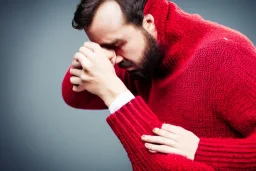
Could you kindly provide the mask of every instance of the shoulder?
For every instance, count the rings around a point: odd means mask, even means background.
[[[235,82],[239,84],[246,81],[251,78],[256,78],[256,69],[255,71],[256,63],[256,50],[254,46],[244,35],[240,34],[227,32],[220,36],[212,37],[205,37],[205,40],[201,42],[194,54],[194,56],[191,62],[196,65],[199,69],[210,72],[221,80],[231,80],[238,79],[242,82]]]
[[[195,55],[199,57],[205,57],[209,60],[218,60],[218,62],[224,61],[228,61],[232,60],[234,62],[233,63],[240,60],[252,59],[256,62],[256,50],[254,45],[253,44],[246,36],[239,32],[235,30],[223,26],[219,26],[210,33],[206,35],[205,36],[198,45],[198,47],[195,52]]]
[[[199,46],[199,48],[207,48],[214,49],[218,48],[218,50],[220,49],[233,47],[232,48],[246,49],[250,51],[254,51],[255,53],[255,47],[248,37],[242,33],[236,30],[231,28],[214,22],[208,21],[204,21],[204,24],[209,25],[211,26],[208,31],[201,40]]]

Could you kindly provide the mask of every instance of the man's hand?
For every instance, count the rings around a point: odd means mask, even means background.
[[[198,147],[199,141],[200,140],[196,135],[189,131],[181,127],[168,124],[163,124],[161,128],[162,129],[156,128],[153,131],[156,136],[144,135],[142,136],[142,140],[146,142],[145,145],[148,150],[153,153],[159,152],[162,153],[172,153],[181,155],[186,157],[192,160],[194,160],[195,154]]]
[[[79,50],[79,52],[75,54],[73,61],[80,63],[82,69],[70,68],[70,72],[74,77],[70,79],[72,84],[77,84],[80,86],[74,86],[72,90],[79,92],[83,89],[88,91],[100,97],[108,107],[116,97],[121,93],[127,90],[127,89],[123,82],[116,76],[115,71],[113,65],[113,58],[115,58],[115,54],[105,50],[99,45],[95,43],[91,42],[85,42],[83,46]]]
[[[85,90],[84,85],[83,87],[82,81],[80,77],[83,69],[79,61],[74,58],[72,60],[72,64],[70,70],[71,75],[73,75],[70,79],[71,83],[74,84],[73,89],[73,91],[80,92]],[[110,50],[102,48],[102,49],[110,61],[111,61],[112,65],[115,65],[116,57],[115,52],[112,50]],[[74,56],[80,55],[78,51]]]
[[[70,79],[70,82],[74,85],[73,87],[73,91],[80,92],[85,90],[85,89],[81,83],[82,83],[82,81],[80,77],[82,71],[82,67],[80,63],[81,62],[79,62],[75,59],[73,58],[71,67],[70,68],[70,74],[72,75]],[[77,55],[77,54],[78,53],[74,54]]]

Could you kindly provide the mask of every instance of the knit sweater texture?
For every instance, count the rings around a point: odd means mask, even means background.
[[[147,81],[132,80],[124,69],[115,67],[117,74],[136,97],[116,112],[107,117],[107,122],[121,142],[127,153],[134,171],[171,171],[186,170],[190,171],[197,170],[256,170],[256,51],[254,45],[241,33],[232,29],[204,19],[200,15],[186,13],[175,4],[166,0],[148,0],[144,10],[144,14],[152,14],[155,20],[156,28],[158,32],[157,40],[165,53],[159,68],[159,75]],[[182,156],[174,154],[149,153],[140,137],[145,134],[153,135],[152,130],[156,127],[160,128],[163,123],[167,123],[180,126],[192,132],[201,139],[193,161]],[[72,107],[82,109],[107,109],[102,100],[96,96],[86,91],[78,93],[72,91],[69,69],[62,83],[62,93],[64,101]]]

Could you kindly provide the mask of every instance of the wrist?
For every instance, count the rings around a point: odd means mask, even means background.
[[[121,94],[127,91],[128,90],[124,83],[123,83],[117,76],[115,80],[110,81],[111,85],[106,87],[105,91],[103,92],[102,93],[100,97],[104,102],[107,107],[109,107],[116,98]]]

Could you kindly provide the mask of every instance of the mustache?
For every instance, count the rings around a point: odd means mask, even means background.
[[[133,64],[132,62],[127,60],[125,60],[121,61],[118,65],[119,67],[125,69],[134,65]]]

